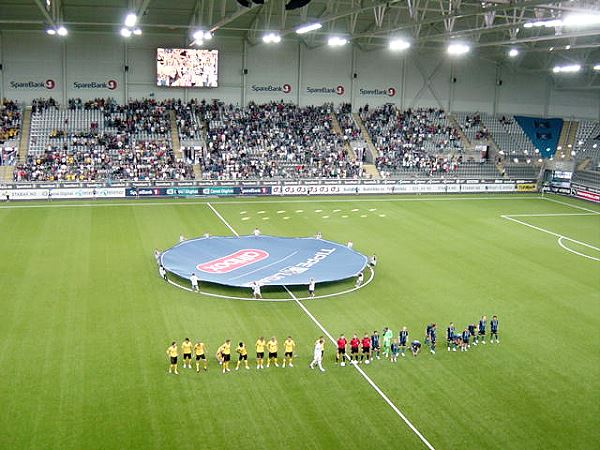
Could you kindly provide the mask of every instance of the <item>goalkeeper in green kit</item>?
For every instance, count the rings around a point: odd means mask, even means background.
[[[391,348],[391,342],[393,335],[393,334],[392,330],[387,327],[384,327],[384,329],[382,333],[383,339],[383,354],[385,358],[388,358],[390,354]]]

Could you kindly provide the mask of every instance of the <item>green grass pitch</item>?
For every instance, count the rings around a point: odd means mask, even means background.
[[[179,236],[228,235],[232,233],[203,200],[121,201],[80,203],[13,203],[0,205],[0,449],[226,448],[335,448],[339,449],[426,448],[416,435],[353,367],[335,367],[331,342],[326,344],[325,374],[308,369],[313,341],[322,333],[295,302],[271,303],[208,298],[169,286],[158,277],[151,250],[171,247]],[[352,240],[356,249],[366,254],[377,253],[379,260],[374,281],[362,290],[347,295],[302,303],[332,335],[370,332],[388,325],[395,331],[407,325],[413,337],[423,338],[426,322],[438,322],[439,350],[435,356],[425,351],[416,358],[406,356],[395,365],[381,359],[363,370],[436,449],[598,448],[600,440],[600,216],[599,206],[558,197],[519,196],[399,197],[216,199],[209,202],[239,234],[249,234],[257,225],[266,235],[305,236],[321,231],[325,238],[341,242]],[[253,343],[259,335],[276,335],[281,342],[289,333],[297,340],[296,368],[241,371],[222,376],[212,355],[224,338],[248,342],[253,361]],[[446,326],[451,319],[460,328],[484,315],[499,315],[501,344],[478,346],[467,353],[447,353],[444,343]],[[168,375],[165,350],[169,342],[187,337],[206,341],[211,357],[208,373],[180,369],[180,376]],[[562,241],[572,252],[558,245],[558,234],[580,242]],[[316,287],[321,294],[349,285]],[[268,290],[266,296],[286,296],[285,291]],[[539,229],[506,219],[505,214]],[[231,294],[232,290],[212,288],[213,292]]]

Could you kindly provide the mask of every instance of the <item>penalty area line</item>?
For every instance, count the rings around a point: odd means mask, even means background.
[[[368,375],[364,371],[363,369],[356,365],[352,365],[362,376],[369,384],[392,409],[416,435],[429,450],[435,450],[435,449],[424,436],[408,419],[400,410]],[[336,343],[333,337],[316,318],[286,286],[283,286],[293,300],[300,308],[315,324],[328,338],[331,342]],[[239,236],[239,235],[235,230],[217,210],[209,203],[206,203],[210,208],[221,221],[231,230],[234,235]]]

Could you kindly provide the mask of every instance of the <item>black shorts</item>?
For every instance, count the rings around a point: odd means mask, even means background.
[[[351,350],[351,354],[358,354],[359,352],[359,351],[358,347],[352,347]]]
[[[407,345],[406,341],[401,341],[399,345],[402,347],[406,347],[406,343]]]
[[[202,355],[196,355],[196,359],[197,361],[201,359],[204,360],[206,360],[206,358],[205,354],[200,354]]]
[[[374,345],[372,348],[373,351],[378,351],[380,350],[380,346],[378,345]]]
[[[257,352],[256,355],[257,359],[263,359],[264,357],[264,352]]]
[[[338,348],[338,353],[344,355],[346,353],[346,349],[344,348]]]
[[[485,330],[480,330],[478,333],[479,336],[485,336],[486,332],[485,334]]]
[[[230,361],[231,357],[230,354],[223,354],[222,357],[224,362],[226,362]]]
[[[370,353],[370,347],[363,347],[362,350],[363,354]]]
[[[177,357],[170,357],[170,363],[173,364],[177,364]]]
[[[248,358],[247,353],[246,355],[239,355],[238,360],[240,361],[249,359]]]
[[[496,330],[491,330],[490,334],[495,335],[499,334],[498,333],[498,331]]]
[[[192,354],[190,353],[184,353],[183,355],[183,359],[186,360],[186,359],[190,359],[192,358]]]
[[[269,359],[275,358],[279,357],[277,355],[277,352],[270,352],[269,351],[268,356]]]
[[[285,357],[292,358],[293,356],[293,352],[285,352]]]
[[[310,289],[308,290],[309,294],[312,294],[310,295],[314,294],[315,290],[314,289]]]

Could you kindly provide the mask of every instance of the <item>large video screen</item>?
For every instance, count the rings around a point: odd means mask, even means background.
[[[168,87],[218,87],[218,50],[163,48],[157,48],[157,85]]]

